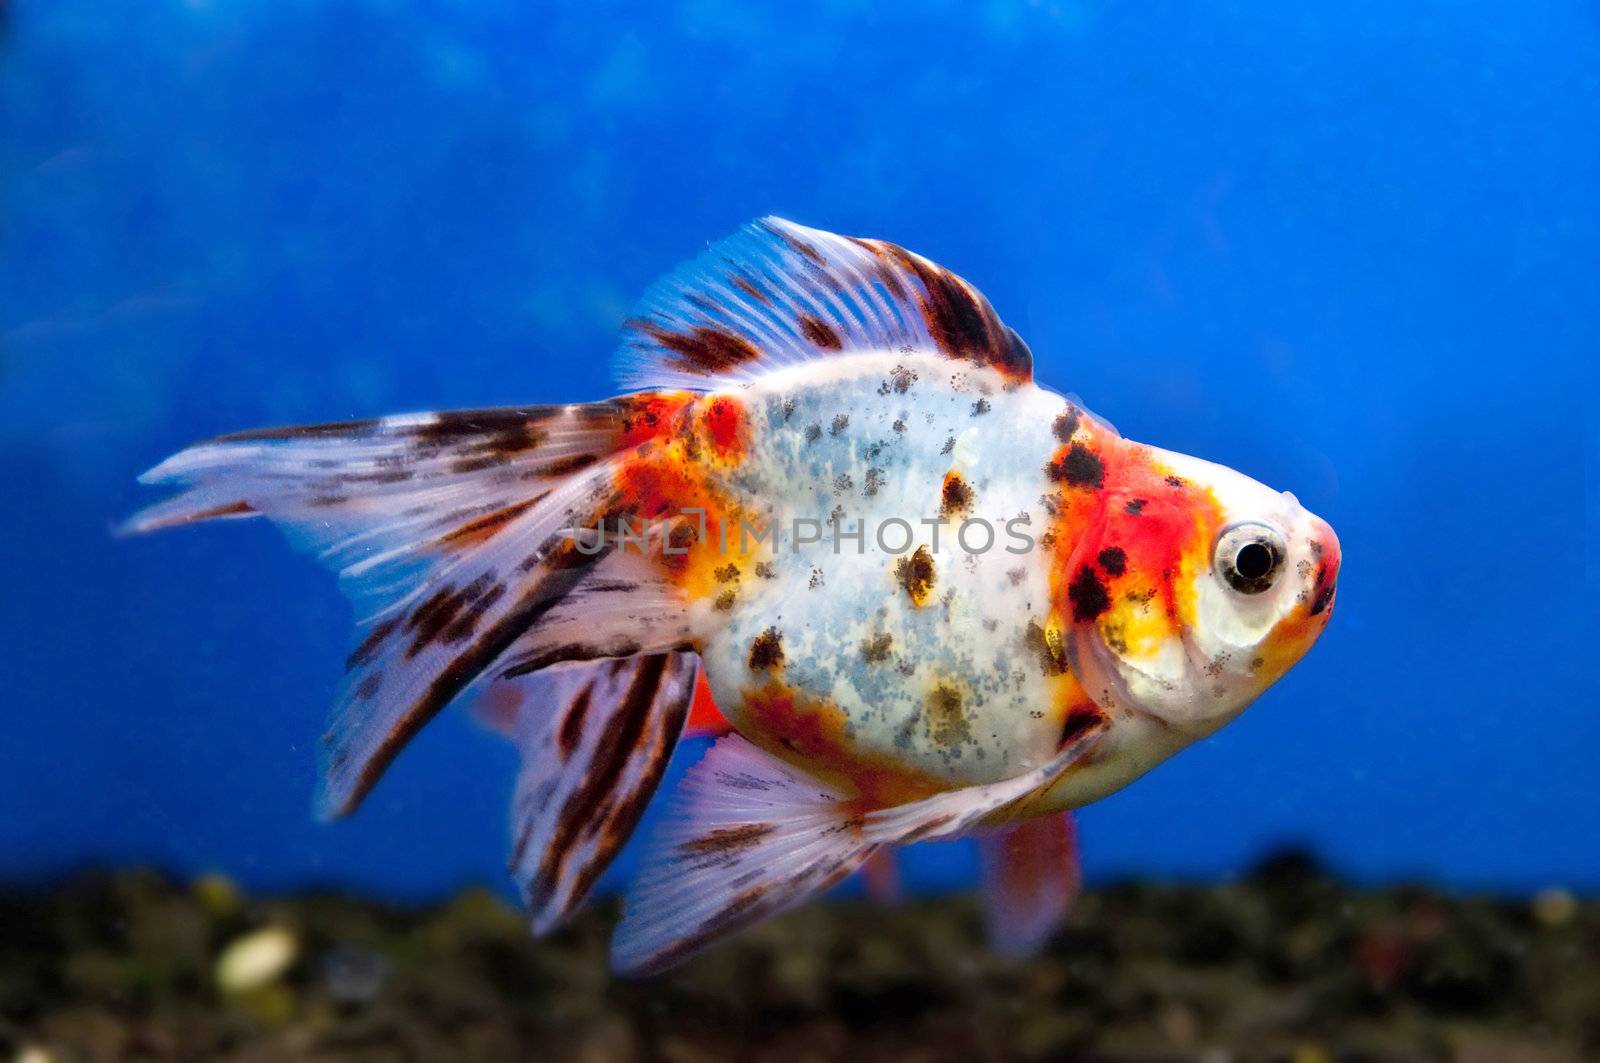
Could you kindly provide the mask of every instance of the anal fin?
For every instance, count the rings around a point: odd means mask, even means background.
[[[619,972],[639,975],[655,973],[677,964],[723,936],[792,907],[843,879],[873,850],[845,796],[765,752],[734,733],[720,739],[687,774],[672,797],[667,816],[647,852],[640,875],[628,891],[623,918],[612,939],[612,965]]]
[[[560,665],[537,674],[494,681],[485,693],[490,707],[506,698],[497,697],[497,688],[529,688],[501,725],[519,748],[523,762],[512,805],[512,856],[509,865],[525,899],[534,933],[544,933],[560,925],[580,905],[631,834],[660,781],[684,724],[699,672],[698,656],[691,653],[664,653],[579,664]]]
[[[1009,780],[937,794],[916,802],[865,811],[859,802],[732,734],[720,740],[684,778],[646,858],[644,869],[627,894],[624,916],[613,939],[612,965],[623,974],[651,974],[669,968],[731,933],[791,908],[838,883],[883,846],[959,836],[996,819],[1026,813],[1026,804],[1095,747],[1105,731],[1103,722],[1079,736],[1042,767]]]

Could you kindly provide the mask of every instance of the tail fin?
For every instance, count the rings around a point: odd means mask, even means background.
[[[323,747],[322,814],[336,817],[352,811],[409,739],[433,716],[478,681],[587,582],[623,559],[578,549],[574,530],[595,526],[615,500],[614,465],[632,448],[666,430],[683,400],[670,396],[638,395],[585,405],[525,407],[424,414],[231,434],[184,450],[141,477],[144,483],[177,486],[180,493],[133,516],[122,530],[139,533],[211,519],[267,517],[340,574],[342,586],[365,616]],[[579,646],[564,642],[566,657],[671,648],[683,640],[681,605],[645,571],[625,584],[636,596],[609,594],[610,608],[563,616],[567,629],[578,623],[589,637]]]

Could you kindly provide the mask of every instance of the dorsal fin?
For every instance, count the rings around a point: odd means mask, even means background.
[[[1024,341],[1000,320],[985,297],[960,277],[892,243],[834,235],[769,216],[752,223],[661,280],[647,294],[632,320],[618,358],[618,375],[627,386],[707,389],[819,358],[875,351],[926,351],[997,370],[1020,383],[1032,380],[1032,357]]]

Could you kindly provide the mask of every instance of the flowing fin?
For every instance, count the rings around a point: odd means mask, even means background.
[[[672,653],[556,667],[529,677],[497,681],[487,687],[483,701],[498,715],[511,690],[522,694],[502,725],[519,748],[523,761],[512,806],[513,851],[509,867],[525,898],[534,932],[541,934],[558,927],[581,904],[632,832],[657,787],[683,727],[700,668],[696,654]]]
[[[1019,813],[1096,744],[1106,731],[1103,721],[1086,730],[1043,766],[1010,780],[947,792],[906,804],[868,811],[856,801],[733,734],[720,740],[686,776],[653,843],[640,876],[628,892],[624,916],[613,939],[612,966],[628,974],[653,974],[684,960],[724,936],[797,905],[839,882],[882,846],[959,836],[981,824]]]
[[[1022,958],[1037,953],[1063,921],[1081,885],[1076,829],[1071,811],[1033,818],[1003,826],[979,836],[983,908],[989,937],[997,951]]]
[[[898,856],[898,848],[880,848],[872,853],[862,865],[863,884],[869,897],[881,904],[894,904],[902,900],[903,895]]]
[[[589,527],[613,503],[613,464],[617,456],[667,427],[673,399],[637,396],[593,404],[434,413],[234,434],[182,451],[142,477],[143,482],[178,486],[181,493],[131,518],[125,530],[141,532],[220,517],[262,515],[283,526],[292,540],[338,571],[346,593],[367,611],[323,748],[324,771],[319,807],[326,816],[351,812],[410,738],[441,709],[463,693],[570,595],[603,572],[608,552],[579,550],[574,530]],[[596,624],[588,641],[597,647],[606,641]],[[635,642],[631,653],[666,648]],[[629,620],[620,610],[612,626]]]
[[[633,320],[618,359],[618,373],[627,386],[709,389],[819,358],[873,352],[930,352],[993,369],[1020,383],[1032,380],[1032,357],[1025,343],[1000,319],[984,296],[957,275],[889,242],[842,237],[769,216],[752,223],[657,283],[647,294]]]
[[[721,738],[688,773],[671,797],[667,817],[646,851],[640,875],[628,890],[623,917],[612,939],[612,965],[618,972],[652,974],[677,964],[724,935],[796,905],[845,878],[874,848],[860,828],[860,814],[842,794],[761,750],[736,734]]]
[[[398,415],[376,419],[239,432],[187,448],[139,477],[144,484],[181,488],[179,493],[136,514],[122,525],[122,533],[140,533],[208,520],[265,516],[282,526],[294,543],[340,573],[347,593],[360,606],[378,611],[412,588],[411,566],[432,563],[438,554],[492,538],[545,491],[580,479],[613,453],[665,429],[674,405],[670,398],[636,396],[583,405],[522,407]]]
[[[493,665],[498,678],[513,679],[568,662],[630,657],[647,651],[688,648],[693,636],[681,593],[642,550],[616,549],[617,540],[612,537],[591,572],[556,602],[537,624],[517,639]]]

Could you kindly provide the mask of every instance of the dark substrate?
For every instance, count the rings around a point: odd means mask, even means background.
[[[218,879],[182,886],[145,871],[86,876],[50,889],[0,892],[0,1059],[702,1060],[973,1059],[1186,1060],[1402,1060],[1537,1061],[1600,1058],[1600,904],[1553,893],[1531,901],[1454,897],[1422,888],[1354,891],[1344,888],[1303,858],[1286,854],[1239,882],[1210,887],[1131,884],[1089,891],[1043,957],[1019,963],[989,953],[971,897],[915,901],[888,908],[865,902],[818,904],[767,924],[662,979],[616,980],[605,969],[606,936],[616,912],[606,904],[551,940],[531,941],[516,910],[488,892],[468,892],[439,907],[406,909],[333,894],[271,899],[243,898]],[[283,926],[298,942],[298,958],[279,980],[227,995],[216,985],[216,958],[228,943],[264,926]]]

